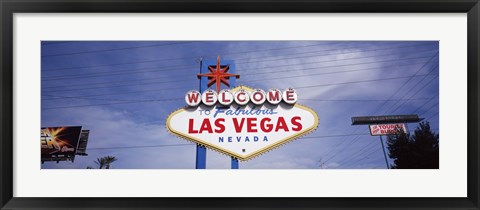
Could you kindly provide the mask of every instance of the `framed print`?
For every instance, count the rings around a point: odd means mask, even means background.
[[[57,208],[114,209],[118,208],[135,209],[202,209],[337,208],[341,209],[372,208],[413,209],[478,209],[478,11],[478,1],[417,1],[403,2],[347,1],[331,2],[257,1],[253,2],[189,1],[173,2],[161,1],[2,1],[2,78],[1,209],[48,209]]]

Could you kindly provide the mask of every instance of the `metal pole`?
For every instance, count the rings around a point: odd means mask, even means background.
[[[199,144],[197,144],[196,147],[196,169],[206,169],[206,147],[203,146]],[[207,83],[206,78],[202,77],[200,79],[199,85],[199,89],[200,93],[207,89]],[[201,59],[200,62],[200,73],[204,73],[202,71],[202,66],[203,62],[201,61],[204,59]],[[202,80],[206,79],[205,80],[205,81]]]
[[[197,148],[196,159],[196,169],[206,169],[206,147],[203,146],[199,144],[197,144],[196,150]]]
[[[382,135],[380,135],[380,140],[383,152],[385,159],[387,169],[389,169],[389,166],[386,154],[385,149],[383,142]]]
[[[202,146],[199,144],[197,144],[196,163],[196,169],[206,169],[206,147]],[[199,84],[199,88],[201,93],[207,89],[208,88],[207,84],[207,80],[208,81],[206,77],[201,77],[200,80]],[[238,159],[231,157],[231,169],[239,169],[239,166]],[[235,76],[230,78],[230,83],[231,87],[237,86],[236,85],[236,80]],[[200,62],[200,74],[204,73],[208,73],[207,72],[203,72],[204,68],[203,67],[203,59],[201,59]],[[232,63],[230,66],[230,73],[235,73],[235,65]]]
[[[239,169],[239,163],[237,158],[231,157],[231,169]],[[236,86],[236,77],[230,77],[229,79],[231,89],[232,88]],[[230,73],[235,74],[236,68],[234,63],[231,63],[230,66],[230,70],[229,68]]]
[[[233,157],[231,157],[231,169],[239,169],[239,164],[238,159],[237,159]]]

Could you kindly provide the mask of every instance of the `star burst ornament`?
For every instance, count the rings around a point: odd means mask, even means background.
[[[208,83],[208,87],[212,86],[215,82],[216,85],[217,93],[220,91],[220,87],[222,83],[229,87],[230,87],[229,80],[228,82],[229,77],[235,76],[237,79],[241,76],[239,74],[235,74],[227,73],[229,69],[229,65],[227,65],[223,68],[221,67],[220,60],[220,56],[217,57],[217,62],[215,66],[209,66],[208,68],[210,72],[211,73],[200,74],[196,74],[199,79],[203,76],[207,77],[209,79]]]

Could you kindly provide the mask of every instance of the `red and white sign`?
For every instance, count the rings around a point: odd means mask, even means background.
[[[403,131],[404,132],[406,133],[407,132],[405,124],[401,123],[397,124],[383,124],[373,125],[369,125],[370,129],[370,132],[372,136],[387,135],[393,135],[398,134]]]
[[[300,137],[316,129],[319,121],[317,114],[310,108],[297,104],[293,105],[286,103],[272,104],[268,103],[256,104],[250,100],[250,103],[243,104],[233,103],[229,106],[225,106],[218,104],[211,106],[204,103],[197,106],[189,106],[174,112],[167,118],[167,129],[174,134],[183,138],[241,160],[246,160],[259,155],[292,140]],[[247,99],[247,94],[251,96],[256,101],[266,101],[265,96],[268,94],[261,90],[243,87],[231,90],[234,94],[241,93],[246,97],[240,99]],[[296,97],[296,93],[286,96],[291,98]],[[229,94],[227,99],[231,99]]]

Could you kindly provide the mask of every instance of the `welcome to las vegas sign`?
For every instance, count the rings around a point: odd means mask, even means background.
[[[266,91],[240,86],[230,90],[216,91],[209,89],[202,93],[195,91],[188,91],[185,97],[188,106],[171,113],[167,119],[167,129],[172,133],[180,137],[241,160],[247,160],[259,155],[313,131],[317,128],[319,121],[317,114],[312,109],[296,103],[297,95],[295,89],[287,88],[283,92],[277,89]]]

